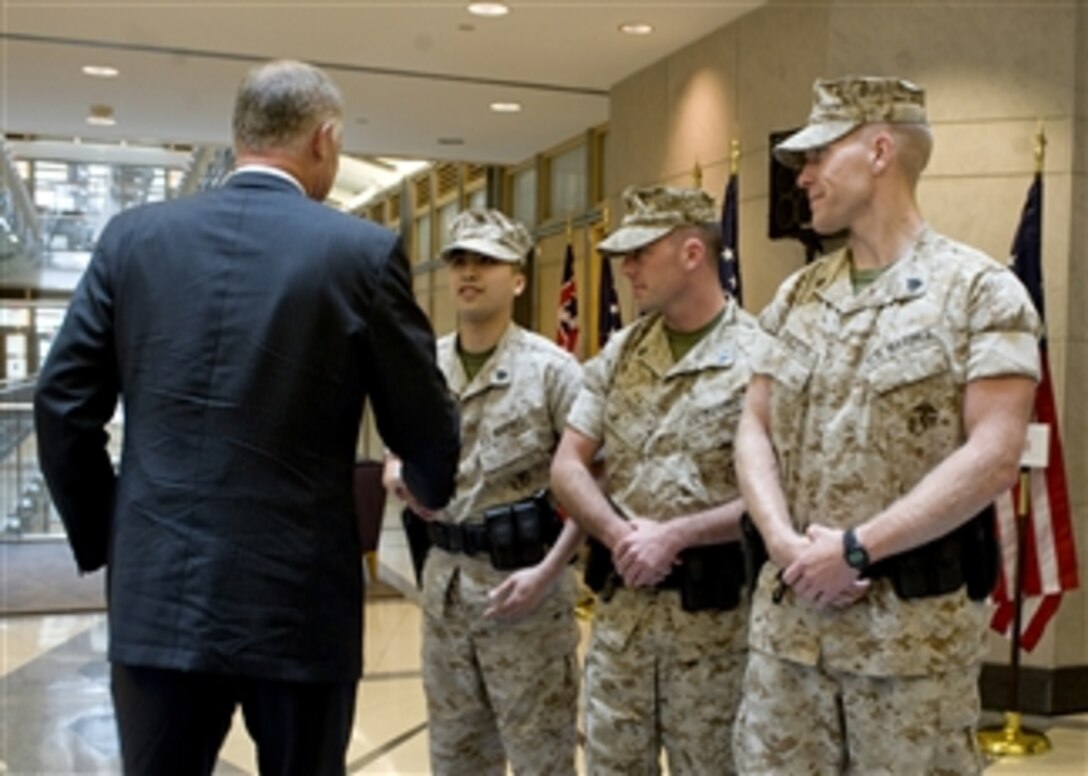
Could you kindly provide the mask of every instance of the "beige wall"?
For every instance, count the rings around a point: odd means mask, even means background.
[[[740,140],[740,255],[746,308],[758,312],[788,273],[803,264],[803,248],[796,242],[768,240],[768,132],[799,126],[807,116],[813,78],[853,73],[892,74],[910,78],[926,88],[937,149],[919,191],[923,211],[935,228],[1005,259],[1033,171],[1033,136],[1041,119],[1049,141],[1045,163],[1044,268],[1051,356],[1079,540],[1082,580],[1088,581],[1088,404],[1080,398],[1088,381],[1088,4],[1077,2],[1045,4],[995,2],[974,6],[917,1],[865,6],[852,2],[773,2],[614,86],[605,188],[613,213],[619,213],[619,194],[626,185],[660,182],[691,186],[695,162],[703,169],[703,187],[719,200],[728,174],[730,141]],[[1044,666],[1088,664],[1088,597],[1078,592],[1066,597],[1054,628],[1025,663]],[[994,663],[1007,660],[1007,645],[995,637],[990,647]]]

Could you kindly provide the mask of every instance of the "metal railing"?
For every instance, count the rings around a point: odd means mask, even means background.
[[[0,385],[0,542],[64,536],[64,527],[54,507],[39,467],[33,417],[33,380],[17,384]],[[111,454],[118,458],[123,427],[116,417],[108,426]]]
[[[0,258],[18,253],[32,260],[38,260],[41,252],[41,231],[35,208],[25,184],[16,171],[2,139],[0,139]]]

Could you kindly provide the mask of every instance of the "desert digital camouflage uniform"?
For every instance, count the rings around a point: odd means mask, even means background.
[[[730,299],[718,324],[678,362],[674,363],[660,314],[649,314],[611,338],[605,348],[586,368],[586,383],[567,420],[571,427],[602,444],[606,454],[606,492],[622,515],[662,521],[719,506],[740,497],[733,468],[733,439],[749,374],[747,347],[759,330],[754,319]],[[588,774],[657,774],[659,753],[664,745],[673,776],[733,773],[730,734],[737,705],[746,645],[747,598],[735,611],[683,612],[677,590],[619,588],[610,600],[598,600],[586,662],[585,687],[586,765]]]
[[[925,228],[912,251],[856,295],[851,285],[849,253],[844,248],[789,277],[759,319],[765,333],[753,358],[753,372],[772,376],[771,432],[793,525],[801,533],[812,522],[840,528],[857,526],[906,493],[964,442],[963,398],[968,381],[1011,374],[1038,378],[1037,316],[1023,287],[1013,274],[983,254]],[[749,672],[736,740],[738,762],[754,773],[817,773],[818,751],[836,740],[821,730],[839,730],[834,683],[800,666],[815,666],[842,682],[851,761],[846,772],[862,774],[975,773],[981,768],[972,728],[978,716],[977,676],[984,649],[986,606],[968,599],[964,589],[937,597],[901,601],[887,579],[876,579],[863,599],[844,609],[812,609],[788,594],[777,606],[771,600],[775,567],[764,566],[752,604]],[[896,730],[873,730],[874,703],[895,711]],[[822,710],[817,718],[796,715],[799,695]],[[740,735],[746,729],[760,732],[757,737]]]
[[[433,546],[424,569],[423,598],[424,620],[423,671],[427,698],[432,767],[436,774],[503,774],[507,758],[515,774],[574,774],[578,685],[576,649],[578,633],[574,618],[574,579],[565,573],[535,612],[513,623],[484,618],[489,593],[511,573],[493,569],[487,557],[453,554]],[[571,405],[581,385],[581,367],[572,356],[545,339],[511,323],[491,357],[471,382],[467,382],[452,333],[438,341],[438,362],[461,405],[462,447],[455,495],[441,517],[452,522],[479,521],[485,509],[524,498],[548,485],[550,462]]]

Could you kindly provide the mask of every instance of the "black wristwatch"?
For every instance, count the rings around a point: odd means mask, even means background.
[[[870,559],[867,551],[857,538],[854,528],[848,528],[843,534],[843,538],[844,558],[848,566],[858,571],[859,573],[864,571],[870,564]]]

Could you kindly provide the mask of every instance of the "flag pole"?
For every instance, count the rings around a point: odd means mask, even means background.
[[[1047,141],[1044,129],[1040,119],[1035,137],[1034,151],[1035,165],[1035,172],[1041,174],[1043,170]]]
[[[697,159],[694,163],[692,174],[693,178],[693,187],[697,189],[702,189],[702,184],[703,174],[702,169]]]
[[[1027,467],[1021,467],[1015,524],[1016,534],[1016,555],[1013,605],[1014,609],[1011,637],[1008,710],[1003,713],[1004,725],[981,728],[977,735],[981,751],[992,756],[1023,756],[1044,753],[1052,747],[1045,733],[1023,727],[1019,693],[1021,656],[1021,635],[1023,611],[1023,580],[1025,552],[1025,531],[1031,503],[1031,470]],[[1041,121],[1035,136],[1034,152],[1036,173],[1041,173],[1045,154],[1046,139]]]
[[[1006,756],[1023,756],[1044,753],[1052,747],[1045,733],[1023,727],[1019,696],[1020,673],[1021,635],[1023,607],[1023,594],[1022,581],[1024,566],[1025,526],[1030,507],[1030,468],[1021,468],[1015,524],[1016,528],[1016,577],[1014,581],[1014,612],[1011,637],[1008,710],[1003,714],[1004,724],[991,726],[980,729],[977,735],[981,750],[986,754],[997,757]]]

